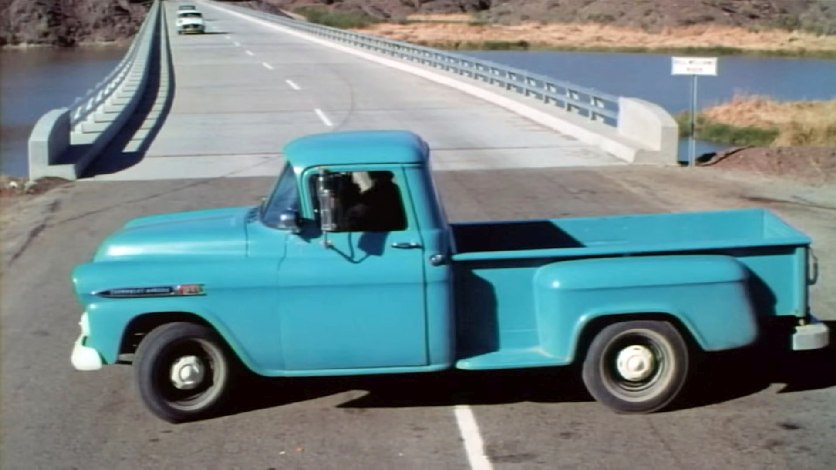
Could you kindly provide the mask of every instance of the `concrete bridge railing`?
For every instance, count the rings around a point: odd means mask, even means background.
[[[159,32],[163,26],[160,0],[155,0],[131,45],[120,63],[102,80],[85,95],[76,99],[71,106],[49,111],[38,120],[29,137],[28,150],[29,178],[34,180],[42,177],[51,176],[75,180],[123,127],[142,98],[149,78],[150,62],[153,58]]]
[[[310,23],[224,3],[225,8],[320,37],[402,60],[419,64],[502,88],[557,108],[562,112],[549,114],[563,122],[552,122],[550,126],[582,141],[597,146],[628,162],[675,164],[677,157],[678,127],[671,115],[658,105],[636,98],[621,97],[578,85],[488,61],[440,50]]]

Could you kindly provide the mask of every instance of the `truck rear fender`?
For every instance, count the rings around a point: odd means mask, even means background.
[[[564,261],[542,266],[535,275],[535,302],[540,344],[544,351],[566,363],[572,362],[579,353],[579,338],[590,333],[590,328],[625,318],[635,319],[636,315],[670,318],[674,324],[688,333],[695,344],[705,351],[715,351],[735,348],[751,344],[757,337],[757,324],[747,289],[748,270],[732,257],[717,255],[673,255],[667,256],[604,258]]]

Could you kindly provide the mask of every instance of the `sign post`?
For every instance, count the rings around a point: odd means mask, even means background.
[[[695,165],[696,153],[695,135],[698,87],[698,82],[697,78],[699,75],[712,76],[717,76],[717,57],[672,57],[672,75],[692,75],[691,89],[690,120],[689,154],[688,163],[689,167]]]

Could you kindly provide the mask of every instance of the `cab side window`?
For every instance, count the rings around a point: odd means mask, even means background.
[[[373,232],[396,231],[407,229],[407,222],[401,192],[391,171],[372,171],[368,172],[346,172],[339,174],[336,180],[336,196],[339,209],[339,232],[351,231]]]

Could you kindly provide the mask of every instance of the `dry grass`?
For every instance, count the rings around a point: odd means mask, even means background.
[[[737,96],[728,102],[703,110],[701,116],[709,122],[729,125],[742,128],[747,127],[765,129],[778,129],[778,135],[771,145],[776,146],[836,146],[836,100],[824,101],[781,102],[760,96]]]
[[[464,13],[459,14],[413,14],[406,17],[406,22],[431,23],[470,23],[475,21],[474,16]]]
[[[400,24],[383,23],[374,25],[363,31],[389,38],[437,47],[456,48],[463,44],[475,44],[491,42],[527,43],[536,48],[589,49],[610,49],[671,50],[701,48],[726,48],[748,52],[766,51],[791,55],[816,54],[836,54],[836,36],[820,36],[808,33],[777,30],[752,31],[742,28],[705,25],[697,25],[668,29],[658,33],[649,33],[638,29],[596,24],[555,24],[527,23],[516,25],[475,24],[462,22],[461,15],[457,15],[450,20],[443,20],[445,15],[432,15],[432,21]]]

